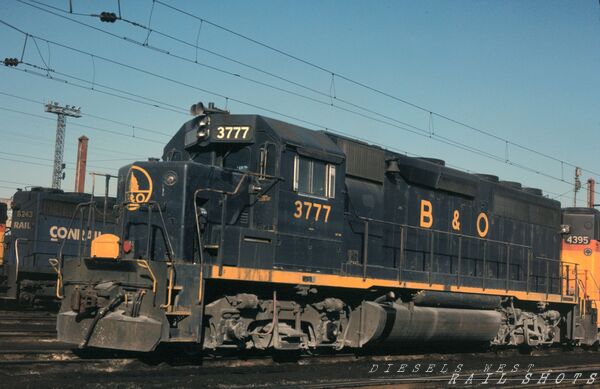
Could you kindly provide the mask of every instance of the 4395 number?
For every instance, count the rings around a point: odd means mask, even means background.
[[[577,244],[586,245],[590,243],[590,239],[588,236],[572,235],[568,236],[565,240],[566,243],[573,244]]]

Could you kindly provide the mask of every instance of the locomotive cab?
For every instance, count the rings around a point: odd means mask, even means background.
[[[342,255],[344,188],[344,155],[325,132],[315,132],[275,120],[254,115],[230,115],[221,111],[199,116],[184,124],[164,149],[163,161],[150,160],[126,166],[120,170],[118,191],[119,217],[116,239],[103,237],[96,240],[89,258],[64,263],[63,276],[84,279],[99,267],[120,272],[112,285],[101,285],[109,290],[65,284],[65,294],[73,298],[63,306],[58,325],[66,330],[58,332],[63,340],[100,347],[110,347],[113,340],[96,336],[126,315],[149,335],[140,343],[123,342],[120,347],[147,351],[155,347],[157,342],[182,337],[199,337],[201,317],[197,314],[205,285],[202,277],[212,274],[226,275],[223,268],[292,269],[311,272],[333,272]],[[98,328],[88,334],[75,330],[78,319],[112,302],[122,306],[98,322]],[[163,304],[153,306],[151,298],[142,297],[147,289]],[[123,306],[122,301],[134,302],[134,308]],[[174,328],[165,336],[165,326]],[[166,284],[156,281],[164,278],[169,280]]]

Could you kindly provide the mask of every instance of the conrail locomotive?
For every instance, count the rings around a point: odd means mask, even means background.
[[[134,162],[119,171],[116,232],[93,239],[89,256],[59,258],[58,268],[62,301],[57,324],[59,340],[80,346],[149,352],[166,343],[186,344],[199,350],[241,349],[318,350],[448,342],[486,344],[499,346],[592,345],[598,341],[598,239],[600,216],[594,210],[568,209],[562,214],[559,202],[544,197],[541,191],[485,174],[469,174],[446,167],[442,160],[406,156],[344,136],[308,129],[258,115],[234,115],[216,108],[197,105],[195,118],[184,124],[165,147],[162,159]]]
[[[114,198],[93,197],[88,194],[63,191],[59,189],[34,187],[29,190],[19,190],[14,194],[11,202],[12,218],[11,227],[5,236],[3,262],[0,267],[0,301],[16,302],[23,306],[31,306],[35,304],[57,301],[61,294],[56,289],[57,281],[56,262],[60,252],[65,257],[81,256],[85,252],[89,253],[91,241],[95,236],[113,231],[114,219],[113,212]]]

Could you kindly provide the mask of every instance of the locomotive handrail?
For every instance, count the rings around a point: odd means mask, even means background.
[[[489,242],[501,244],[508,244],[515,247],[531,248],[532,246],[490,239],[485,239],[480,237],[463,234],[447,231],[438,230],[398,223],[367,217],[357,215],[358,218],[364,221],[374,222],[384,224],[400,227],[405,227],[417,230],[429,232],[432,231],[439,233],[460,237],[464,237],[485,242]]]
[[[594,283],[594,284],[596,288],[596,292],[600,298],[600,287],[599,287],[593,274],[593,272],[589,272],[591,278]]]
[[[92,199],[92,201],[77,204],[74,211],[72,216],[67,227],[67,230],[71,229],[74,220],[77,214],[77,213],[82,207],[94,204],[95,203]],[[60,243],[59,249],[57,257],[59,261],[59,268],[62,268],[63,252],[64,247],[66,240],[67,239],[62,239]],[[80,233],[80,237],[79,241],[81,241],[81,235]],[[77,253],[80,254],[82,253]]]
[[[57,273],[57,283],[56,294],[60,299],[60,293],[62,277],[63,255],[63,250],[67,239],[61,239],[59,249],[58,251],[55,265],[52,265]],[[67,230],[70,230],[72,226],[78,211],[85,206],[91,206],[96,203],[92,197],[91,201],[82,203],[78,203],[69,222]],[[78,242],[78,256],[81,256],[81,243],[83,228],[83,224],[80,230],[80,234]],[[82,215],[82,225],[83,223],[83,213]],[[90,221],[88,217],[88,226]]]
[[[593,272],[587,271],[589,270],[584,270],[585,277],[586,277],[584,285],[584,296],[588,294],[588,290],[587,281],[588,274],[594,284],[595,288],[595,293],[597,296],[594,300],[598,299],[599,296],[600,298],[600,288],[593,275]]]
[[[25,241],[29,242],[29,239],[25,238],[17,238],[15,241],[15,281],[19,280],[18,279],[19,271],[19,261],[20,263],[19,257],[19,253],[18,246],[20,241]]]
[[[227,191],[211,188],[199,188],[195,190],[193,198],[196,220],[196,224],[199,242],[201,269],[204,265],[204,258],[202,245],[200,228],[198,220],[196,201],[197,197],[200,192],[210,192],[219,193],[223,196],[223,200],[221,212],[221,217],[220,228],[221,226],[219,248],[217,256],[217,260],[219,268],[219,275],[222,275],[222,260],[225,235],[225,220],[227,213],[227,200],[228,196],[236,196],[240,189],[243,183],[249,175],[248,172],[244,172],[233,191]]]
[[[358,219],[364,222],[363,241],[362,270],[363,281],[367,278],[368,260],[369,234],[369,225],[371,222],[400,228],[400,256],[398,268],[398,282],[401,282],[401,275],[402,269],[405,259],[405,249],[406,231],[409,229],[426,232],[430,235],[429,250],[429,254],[430,260],[426,270],[428,283],[432,285],[433,259],[435,256],[434,241],[436,234],[440,234],[458,238],[458,269],[456,275],[456,284],[460,289],[461,283],[462,257],[462,243],[463,238],[469,239],[475,241],[483,242],[483,269],[481,277],[481,288],[486,289],[486,285],[487,248],[488,244],[496,244],[506,247],[505,262],[506,267],[505,288],[508,292],[510,285],[510,278],[511,248],[517,248],[523,250],[527,250],[527,268],[526,277],[527,293],[530,293],[530,285],[531,261],[540,260],[545,262],[545,274],[540,277],[545,277],[545,292],[547,296],[551,293],[550,283],[551,279],[556,279],[550,275],[550,263],[552,262],[561,264],[562,266],[571,264],[577,266],[577,264],[556,259],[539,256],[533,257],[533,246],[484,238],[458,233],[432,229],[387,221],[358,215],[354,214]],[[559,280],[563,279],[559,274]],[[560,286],[562,290],[562,280]]]
[[[166,238],[167,248],[167,254],[169,258],[169,261],[173,261],[175,255],[169,235],[166,233],[167,229],[166,223],[162,211],[160,204],[156,201],[148,201],[144,203],[138,203],[130,201],[124,201],[120,203],[120,212],[121,212],[128,207],[125,206],[134,204],[137,205],[146,205],[149,210],[150,215],[151,213],[150,209],[155,206],[157,207],[162,226],[165,232],[164,237]],[[120,237],[124,236],[125,222],[125,218],[121,217],[122,222],[121,225],[121,232]],[[150,230],[151,219],[149,216],[147,224]],[[149,251],[145,254],[149,255]],[[153,235],[149,233],[148,236]]]

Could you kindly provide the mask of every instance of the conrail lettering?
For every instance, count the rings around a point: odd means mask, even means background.
[[[11,227],[11,228],[16,229],[31,229],[31,226],[29,221],[13,221]]]
[[[87,230],[82,230],[75,228],[68,229],[67,227],[61,226],[51,226],[49,230],[49,234],[52,241],[63,240],[91,240],[97,237],[103,233],[100,231]]]

